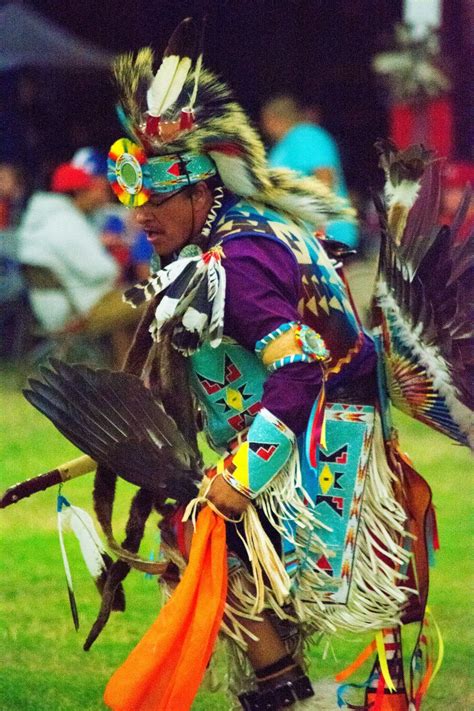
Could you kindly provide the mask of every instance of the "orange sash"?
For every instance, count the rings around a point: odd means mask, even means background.
[[[153,624],[119,669],[113,674],[105,690],[104,699],[107,706],[116,711],[186,711],[190,708],[201,682],[213,650],[222,619],[227,591],[226,535],[224,522],[206,505],[199,514],[190,552],[189,563],[177,588]]]

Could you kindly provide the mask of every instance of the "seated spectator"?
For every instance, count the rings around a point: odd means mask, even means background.
[[[338,148],[336,143],[328,131],[308,119],[308,114],[293,97],[282,95],[269,100],[263,106],[261,112],[261,123],[263,132],[273,144],[267,157],[270,167],[283,167],[292,169],[305,176],[314,176],[323,182],[341,197],[348,197]],[[351,248],[357,247],[358,237],[356,224],[344,221],[334,221],[327,224],[327,236],[339,241]],[[313,110],[313,121],[317,117]]]
[[[46,269],[52,276],[51,285],[31,286],[29,295],[33,311],[41,326],[49,333],[60,331],[71,326],[72,321],[78,325],[83,333],[93,336],[110,335],[114,346],[115,364],[119,364],[128,345],[127,329],[136,323],[140,314],[122,302],[121,291],[116,287],[120,271],[114,259],[101,244],[99,236],[90,219],[90,214],[109,200],[109,190],[106,177],[91,166],[80,166],[71,162],[60,165],[53,173],[50,193],[37,192],[30,199],[18,232],[19,259],[22,264]]]

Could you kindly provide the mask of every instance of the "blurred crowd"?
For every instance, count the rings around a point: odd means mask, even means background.
[[[143,279],[148,275],[152,249],[145,236],[134,223],[132,214],[115,202],[106,177],[106,158],[93,148],[82,148],[76,152],[69,162],[58,165],[53,171],[48,190],[35,192],[28,197],[22,173],[15,165],[0,164],[0,325],[2,333],[1,356],[16,359],[31,352],[36,359],[58,352],[65,357],[94,358],[116,367],[120,366],[140,314],[123,303],[122,294],[127,285]]]
[[[84,147],[77,151],[70,160],[55,167],[46,190],[29,193],[21,168],[8,162],[0,165],[0,358],[16,360],[30,357],[35,364],[51,354],[75,360],[92,360],[97,364],[120,367],[141,312],[123,304],[122,293],[127,286],[148,277],[153,249],[134,220],[133,213],[115,201],[106,177],[106,157],[94,148]],[[268,159],[271,166],[291,168],[306,176],[315,176],[340,196],[351,200],[359,216],[358,224],[332,222],[327,225],[327,235],[363,257],[375,254],[378,227],[373,205],[348,192],[344,176],[343,163],[337,143],[322,124],[318,107],[304,107],[291,95],[271,97],[261,108],[261,130],[269,144]],[[440,224],[450,224],[466,184],[474,180],[473,164],[448,162],[444,166]],[[474,213],[470,213],[467,230],[474,226]]]

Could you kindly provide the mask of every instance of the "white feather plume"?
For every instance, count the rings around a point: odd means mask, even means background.
[[[64,508],[57,512],[58,531],[59,541],[62,558],[65,572],[65,575],[68,587],[72,593],[73,587],[72,576],[68,559],[64,543],[64,538],[63,534],[65,522],[65,512]]]
[[[213,298],[213,302],[211,319],[208,327],[210,338],[210,345],[214,348],[219,346],[222,340],[223,333],[225,300],[226,280],[226,273],[220,261],[217,261],[213,267],[213,271],[217,274],[217,288]]]
[[[199,79],[202,67],[203,59],[203,53],[201,52],[198,57],[195,65],[194,76],[194,85],[192,94],[189,103],[189,108],[193,109],[197,96],[199,84]]]
[[[65,498],[60,495],[58,496],[57,511],[57,518],[58,532],[60,548],[67,585],[70,607],[73,620],[76,631],[79,629],[79,620],[77,606],[73,586],[72,576],[66,549],[65,547],[63,534],[66,521],[66,510],[69,504]]]
[[[191,58],[187,56],[182,57],[175,55],[169,55],[164,58],[147,92],[147,101],[149,113],[153,116],[157,117],[163,115],[168,108],[175,103],[178,97],[181,92],[186,79],[191,68],[192,62]]]
[[[84,561],[92,577],[96,580],[106,568],[103,557],[105,550],[101,540],[98,535],[93,523],[91,516],[84,510],[74,505],[70,505],[63,508],[64,523],[72,530],[78,540]]]
[[[412,207],[418,195],[421,185],[421,180],[402,180],[398,185],[394,185],[388,178],[385,184],[385,194],[388,207],[392,207],[397,204],[409,209]]]

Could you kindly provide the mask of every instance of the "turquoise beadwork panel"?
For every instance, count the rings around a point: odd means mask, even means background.
[[[260,409],[264,382],[268,376],[266,369],[255,355],[235,342],[225,341],[219,347],[213,348],[207,343],[189,358],[190,384],[204,411],[207,432],[215,446],[222,448],[240,432],[248,428]]]

